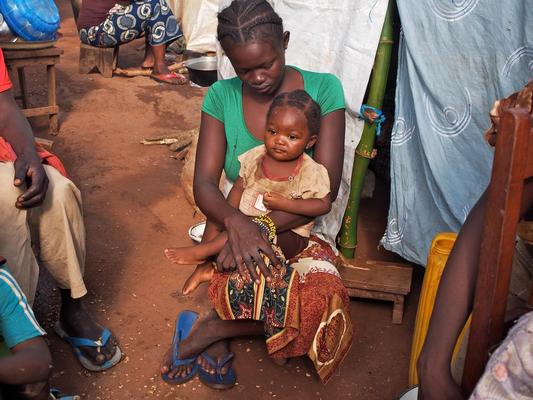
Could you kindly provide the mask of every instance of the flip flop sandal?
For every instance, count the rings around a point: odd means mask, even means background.
[[[231,365],[224,375],[221,372],[223,367],[234,357],[234,353],[230,353],[217,362],[204,351],[201,356],[215,369],[215,373],[211,374],[199,365],[198,368],[198,374],[200,381],[210,388],[221,390],[226,390],[232,388],[236,382],[236,373]]]
[[[91,339],[74,337],[67,334],[58,321],[54,327],[54,329],[57,335],[71,345],[75,355],[84,368],[90,371],[95,372],[106,370],[119,363],[122,357],[122,352],[118,345],[116,347],[116,351],[112,358],[101,364],[96,364],[81,351],[80,347],[90,347],[97,348],[97,351],[100,352],[100,348],[106,345],[111,336],[111,332],[106,328],[102,331],[101,337],[96,341]]]
[[[192,365],[191,371],[186,375],[181,377],[177,376],[170,378],[167,373],[162,374],[162,379],[169,384],[182,384],[192,379],[197,373],[197,357],[185,359],[179,359],[179,346],[182,340],[186,339],[189,335],[194,324],[199,316],[196,312],[186,310],[181,312],[178,316],[176,323],[172,346],[172,361],[171,370],[179,366],[183,366]]]
[[[50,392],[49,400],[81,400],[81,397],[77,395],[67,395],[61,394],[61,392],[57,389],[51,389]]]
[[[152,74],[151,73],[150,78],[158,82],[163,83],[175,85],[182,85],[186,83],[188,79],[184,76],[178,73],[174,72],[171,72],[167,74]],[[173,81],[173,79],[177,79],[179,81]]]

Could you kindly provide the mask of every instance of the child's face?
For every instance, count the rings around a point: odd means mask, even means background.
[[[267,153],[276,160],[281,161],[289,161],[297,159],[305,150],[311,148],[317,140],[316,135],[310,135],[306,118],[304,112],[296,108],[288,106],[276,107],[267,121],[264,140]]]

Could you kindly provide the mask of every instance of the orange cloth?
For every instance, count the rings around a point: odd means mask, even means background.
[[[6,91],[12,87],[12,84],[8,75],[7,69],[5,65],[3,54],[1,48],[0,50],[0,92]]]
[[[51,166],[58,170],[63,176],[68,177],[66,170],[64,166],[58,157],[42,148],[39,144],[35,143],[38,155],[41,159],[43,163]],[[0,138],[0,162],[14,162],[17,158],[16,154],[10,144],[5,141],[1,136]]]

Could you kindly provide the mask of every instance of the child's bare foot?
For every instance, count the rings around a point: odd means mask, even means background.
[[[182,293],[185,295],[192,293],[201,283],[210,281],[214,273],[214,269],[212,263],[208,261],[209,262],[204,262],[198,265],[195,270],[191,275],[186,281],[182,289]]]
[[[164,251],[165,256],[171,261],[176,264],[189,265],[202,264],[205,260],[197,249],[197,246],[190,246],[188,247],[178,247],[166,248]]]

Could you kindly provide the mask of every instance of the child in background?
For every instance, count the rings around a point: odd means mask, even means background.
[[[70,400],[79,399],[79,396],[62,396],[55,390],[50,390],[48,380],[52,366],[52,359],[46,343],[42,337],[45,333],[35,318],[33,312],[19,286],[5,265],[5,259],[0,256],[0,346],[7,346],[9,351],[3,348],[0,357],[0,399],[41,400],[57,399]]]
[[[292,92],[280,94],[274,99],[268,111],[264,137],[264,144],[247,151],[239,157],[241,166],[238,178],[235,182],[227,198],[228,202],[247,216],[260,218],[274,210],[310,217],[316,217],[327,213],[331,209],[329,176],[326,168],[314,161],[305,151],[311,149],[317,141],[321,117],[320,106],[303,90],[297,90]],[[194,246],[165,249],[165,255],[175,264],[199,264],[208,258],[216,255],[221,251],[227,240],[227,232],[220,232],[214,239]],[[277,243],[288,260],[306,248],[314,221],[278,234]],[[214,269],[210,267],[195,271],[188,280],[209,281]]]

